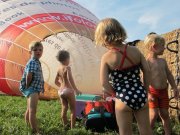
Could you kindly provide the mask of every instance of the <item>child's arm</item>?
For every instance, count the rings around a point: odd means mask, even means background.
[[[55,79],[55,83],[59,88],[61,85],[61,83],[59,81],[59,74],[58,71]]]
[[[175,83],[174,77],[173,76],[171,72],[168,67],[167,63],[164,59],[165,64],[166,68],[165,66],[166,70],[167,76],[168,81],[170,84],[174,92],[174,96],[177,100],[179,96],[179,92]]]
[[[106,62],[105,61],[106,58],[104,57],[103,56],[101,60],[100,73],[100,82],[103,88],[103,90],[106,94],[110,95],[115,96],[115,91],[114,91],[112,86],[111,86],[109,82],[108,71],[108,66]]]
[[[29,87],[33,77],[33,73],[29,72],[28,72],[26,76],[26,89]]]
[[[141,55],[140,58],[141,56],[141,61],[143,74],[143,78],[144,86],[147,91],[149,91],[149,87],[151,79],[150,77],[150,75],[151,77],[150,72],[151,74],[149,66],[144,56],[143,55],[142,53]]]
[[[70,67],[67,67],[67,76],[70,83],[72,87],[75,91],[77,95],[81,94],[81,93],[77,88],[74,81],[72,74],[71,69]]]

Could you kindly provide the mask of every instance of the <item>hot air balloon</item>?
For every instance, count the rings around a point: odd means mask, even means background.
[[[21,79],[25,65],[30,57],[28,46],[31,41],[38,41],[42,42],[44,49],[43,55],[40,60],[42,65],[43,72],[45,83],[45,93],[40,97],[50,99],[57,98],[57,91],[58,87],[53,83],[56,75],[59,64],[56,58],[57,51],[64,49],[70,52],[72,71],[77,87],[85,94],[101,94],[101,88],[99,80],[99,71],[100,59],[105,50],[101,48],[96,48],[93,41],[94,35],[94,31],[98,18],[82,6],[71,0],[12,0],[14,1],[4,0],[0,2],[0,92],[10,95],[21,95],[19,88],[19,83]]]

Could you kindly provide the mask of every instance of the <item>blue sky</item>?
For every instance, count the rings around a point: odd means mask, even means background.
[[[116,18],[124,27],[127,31],[128,37],[127,41],[133,41],[131,40],[141,39],[143,40],[146,35],[150,32],[155,32],[159,34],[163,34],[178,28],[180,28],[180,0],[73,0],[78,3],[82,6],[90,11],[96,16],[100,19],[102,19],[108,17]]]

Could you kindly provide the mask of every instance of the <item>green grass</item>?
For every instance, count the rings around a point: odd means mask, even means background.
[[[29,131],[29,130],[24,121],[24,113],[26,109],[26,98],[20,97],[2,96],[1,94],[0,99],[0,135],[27,135]],[[83,122],[78,122],[77,121],[76,126],[77,127],[72,130],[64,131],[62,123],[60,119],[60,105],[58,100],[53,100],[49,101],[39,101],[38,106],[37,116],[40,129],[42,134],[45,135],[91,135],[95,134],[90,131],[87,131],[84,127]],[[173,120],[171,121],[172,125],[173,135],[180,135],[180,126],[177,121]],[[156,126],[154,132],[155,135],[162,135],[163,133],[162,125],[160,123],[156,123]],[[137,125],[133,122],[133,135],[138,135]],[[98,134],[101,135],[116,135],[116,133],[111,131],[112,132],[108,131],[105,133]],[[69,116],[69,111],[68,114]]]

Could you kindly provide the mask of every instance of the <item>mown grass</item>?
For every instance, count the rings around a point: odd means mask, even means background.
[[[4,96],[0,95],[0,135],[26,135],[30,132],[24,121],[24,113],[26,109],[26,99],[22,97],[18,97]],[[60,120],[60,105],[58,100],[53,100],[49,101],[39,101],[37,114],[39,125],[42,135],[91,135],[96,134],[89,131],[85,129],[82,121],[76,123],[76,127],[72,130],[64,130],[63,127],[62,123]],[[176,120],[172,120],[172,125],[173,135],[180,135],[180,126]],[[156,126],[154,130],[154,134],[157,135],[162,135],[163,133],[162,124],[156,122]],[[138,135],[137,125],[133,122],[133,135]],[[116,135],[117,133],[112,131],[108,131],[104,133],[100,133],[99,135]]]

